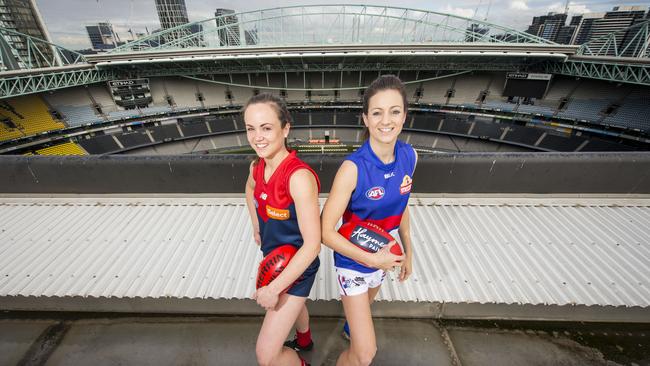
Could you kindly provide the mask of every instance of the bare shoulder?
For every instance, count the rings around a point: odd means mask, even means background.
[[[309,196],[315,193],[317,194],[318,190],[316,179],[314,175],[310,170],[306,169],[298,169],[290,176],[289,183],[289,188],[291,196],[295,198],[297,196]]]
[[[335,177],[330,194],[330,196],[337,195],[344,192],[347,197],[356,188],[358,171],[357,170],[357,165],[353,162],[349,160],[345,160],[341,165],[338,170]]]
[[[254,173],[253,174],[256,161],[254,160],[250,163],[249,168],[249,174],[247,180],[247,185],[254,189],[255,188]]]
[[[345,160],[341,165],[336,175],[336,179],[340,178],[349,181],[356,181],[357,175],[357,165],[350,160]]]

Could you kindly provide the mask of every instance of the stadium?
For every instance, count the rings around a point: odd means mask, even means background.
[[[285,100],[294,118],[288,143],[320,174],[324,202],[342,157],[362,144],[361,98],[366,87],[379,75],[395,74],[406,84],[410,111],[401,138],[415,147],[420,157],[410,204],[418,259],[412,281],[401,285],[393,278],[383,287],[373,310],[380,319],[428,319],[446,347],[441,364],[472,364],[471,352],[462,345],[462,322],[504,321],[525,324],[540,333],[562,330],[579,333],[585,323],[598,330],[591,343],[615,344],[606,333],[629,334],[631,347],[624,352],[612,347],[599,348],[606,360],[644,362],[650,360],[645,335],[650,314],[650,74],[650,20],[579,46],[558,44],[498,24],[425,10],[348,4],[272,8],[224,15],[167,29],[96,55],[83,55],[34,37],[4,29],[0,33],[17,41],[0,45],[4,64],[0,76],[0,156],[4,178],[0,183],[0,309],[16,313],[61,312],[76,314],[171,314],[257,316],[262,312],[250,298],[255,284],[252,271],[262,256],[254,244],[243,192],[251,157],[240,109],[253,94],[271,93]],[[310,312],[315,316],[338,320],[342,315],[332,267],[331,250],[324,247],[320,255],[323,265],[311,294]],[[379,364],[431,364],[431,359],[389,354]],[[606,364],[595,355],[580,357],[574,364]],[[313,355],[312,364],[332,364],[325,354]]]

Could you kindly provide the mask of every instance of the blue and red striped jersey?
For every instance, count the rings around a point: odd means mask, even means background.
[[[415,153],[411,145],[398,140],[396,143],[394,152],[395,160],[389,164],[385,164],[374,154],[368,140],[356,151],[345,159],[351,161],[357,166],[357,183],[343,216],[343,223],[351,221],[367,221],[378,225],[388,232],[392,232],[398,229],[404,211],[408,203],[412,185],[412,176],[415,168],[416,160]],[[376,269],[365,266],[345,256],[335,252],[334,259],[337,267],[350,269],[365,273],[376,271]]]

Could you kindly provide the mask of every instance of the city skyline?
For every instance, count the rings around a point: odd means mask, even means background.
[[[161,28],[154,0],[137,1],[133,0],[99,0],[93,1],[77,0],[36,0],[37,4],[54,43],[70,49],[84,49],[91,48],[85,26],[110,21],[121,40],[131,41],[130,29],[133,33],[151,32]],[[493,0],[488,10],[488,0],[465,1],[460,0],[450,4],[439,4],[432,7],[427,2],[411,0],[400,5],[406,7],[448,13],[472,18],[476,13],[476,18],[483,19],[487,13],[487,21],[523,31],[529,26],[534,16],[544,15],[550,12],[564,12],[565,3],[560,1],[546,0],[533,1],[523,0]],[[228,1],[209,2],[194,0],[186,0],[188,18],[192,21],[213,18],[216,8],[226,8],[238,11],[245,11],[269,8],[260,1],[249,2],[245,5]],[[617,5],[633,5],[648,6],[636,1],[591,0],[582,2],[570,2],[569,16],[592,12],[605,12]],[[310,5],[322,4],[322,1],[303,1],[299,3],[282,1],[275,6]],[[386,1],[376,1],[373,5],[391,5]],[[350,2],[360,4],[365,2]]]

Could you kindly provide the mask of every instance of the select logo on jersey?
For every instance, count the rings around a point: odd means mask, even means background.
[[[405,175],[400,186],[400,194],[402,194],[402,195],[410,193],[412,185],[412,180],[410,176],[409,175]]]
[[[385,195],[385,191],[383,187],[379,186],[375,186],[377,187],[370,188],[366,193],[366,197],[369,199],[373,200],[377,200],[381,199]]]
[[[268,217],[272,219],[279,220],[286,220],[290,218],[290,214],[289,210],[284,209],[280,209],[272,207],[273,206],[266,205],[266,212]]]

